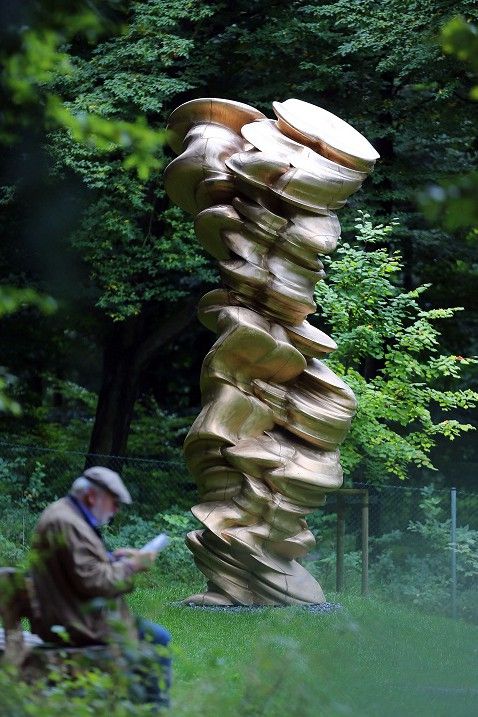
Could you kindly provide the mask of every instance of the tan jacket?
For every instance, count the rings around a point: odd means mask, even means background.
[[[129,638],[136,638],[134,619],[121,596],[133,589],[133,569],[130,560],[111,562],[101,539],[88,524],[69,498],[65,497],[48,506],[40,517],[33,536],[32,573],[38,607],[36,616],[32,621],[32,630],[48,643],[62,641],[57,633],[50,630],[53,625],[62,626],[68,632],[70,644],[81,645],[107,642],[114,634],[114,624],[120,624]]]

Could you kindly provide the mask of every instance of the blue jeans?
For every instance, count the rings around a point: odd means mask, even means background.
[[[172,669],[171,662],[171,657],[167,654],[160,654],[158,657],[158,662],[161,666],[162,681],[161,679],[161,685],[156,677],[149,682],[148,691],[152,702],[162,706],[169,706],[169,690],[171,686]],[[162,626],[139,617],[137,622],[139,639],[164,648],[168,648],[171,640],[171,634]]]

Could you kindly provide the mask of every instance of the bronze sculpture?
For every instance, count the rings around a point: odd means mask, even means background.
[[[337,346],[331,338],[307,322],[306,317],[314,311],[313,287],[325,275],[318,254],[330,254],[335,248],[341,229],[335,213],[361,185],[379,156],[367,140],[349,125],[328,112],[298,99],[272,103],[278,121],[270,120],[251,106],[227,100],[206,98],[184,103],[172,113],[168,127],[171,146],[179,156],[166,167],[166,192],[175,203],[195,216],[195,231],[202,246],[218,260],[223,287],[207,293],[199,303],[199,320],[218,336],[204,360],[201,376],[202,408],[185,441],[185,458],[199,489],[200,503],[191,510],[205,528],[188,534],[187,541],[198,566],[208,579],[207,591],[187,598],[189,603],[212,605],[288,604],[321,603],[325,599],[320,585],[298,562],[315,543],[304,518],[324,502],[326,494],[343,484],[338,447],[344,439],[356,409],[352,390],[320,360]]]

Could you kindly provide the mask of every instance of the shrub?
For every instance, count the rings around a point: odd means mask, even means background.
[[[131,647],[113,651],[109,657],[86,651],[83,655],[70,658],[65,657],[57,663],[52,664],[44,676],[39,676],[38,667],[35,674],[27,668],[24,676],[28,681],[28,685],[15,670],[4,666],[0,666],[0,714],[4,717],[89,717],[93,715],[100,717],[141,717],[160,713],[158,707],[148,702],[148,682],[143,675],[162,681],[161,669],[158,663],[158,652],[154,646],[141,643],[141,647]]]
[[[399,279],[403,266],[398,252],[391,253],[380,245],[387,244],[395,223],[373,226],[369,215],[360,211],[356,223],[357,234],[354,245],[344,241],[331,259],[325,258],[329,281],[317,284],[316,297],[320,317],[327,323],[338,346],[328,360],[329,365],[351,386],[357,398],[358,410],[349,435],[341,450],[342,462],[346,475],[368,483],[380,483],[393,476],[406,480],[411,467],[434,469],[431,459],[431,450],[442,438],[453,440],[474,427],[449,417],[450,412],[460,409],[469,410],[477,405],[478,393],[468,388],[460,388],[458,381],[464,367],[477,363],[476,359],[440,353],[441,333],[436,322],[452,318],[461,307],[423,310],[420,305],[421,297],[430,286],[424,285],[407,292],[400,290]]]
[[[371,564],[371,576],[376,592],[383,598],[410,603],[426,611],[449,614],[451,590],[450,577],[451,546],[450,541],[450,519],[446,518],[442,498],[434,493],[433,487],[422,488],[419,506],[421,515],[419,520],[410,521],[406,531],[394,531],[377,538],[371,538],[372,559]],[[465,526],[457,528],[457,581],[458,607],[460,616],[469,620],[478,621],[478,606],[476,602],[476,591],[478,579],[478,562],[476,556],[476,549],[478,545],[478,532]],[[470,597],[474,591],[475,597],[474,602]]]

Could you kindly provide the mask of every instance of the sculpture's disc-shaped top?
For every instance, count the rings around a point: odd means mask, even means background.
[[[359,171],[342,165],[326,158],[281,132],[274,120],[257,120],[241,127],[242,136],[252,145],[263,152],[274,154],[280,159],[284,158],[294,167],[305,170],[311,173],[328,173],[332,176],[337,175],[344,177],[346,181],[355,181],[361,183],[367,176],[367,172]]]
[[[316,144],[324,150],[328,149],[336,161],[341,161],[348,166],[367,171],[372,169],[375,162],[379,157],[378,153],[366,138],[346,122],[333,114],[321,108],[301,100],[289,99],[282,103],[273,101],[273,108],[279,120],[279,126],[286,134],[288,129],[295,130],[299,141],[301,136]],[[329,156],[325,150],[325,156]]]
[[[172,149],[179,155],[183,150],[182,143],[188,131],[194,124],[203,123],[214,123],[227,126],[239,134],[242,126],[257,119],[265,119],[265,115],[253,107],[243,103],[219,98],[198,98],[185,103],[175,109],[170,116],[167,127],[168,133],[168,141]]]

